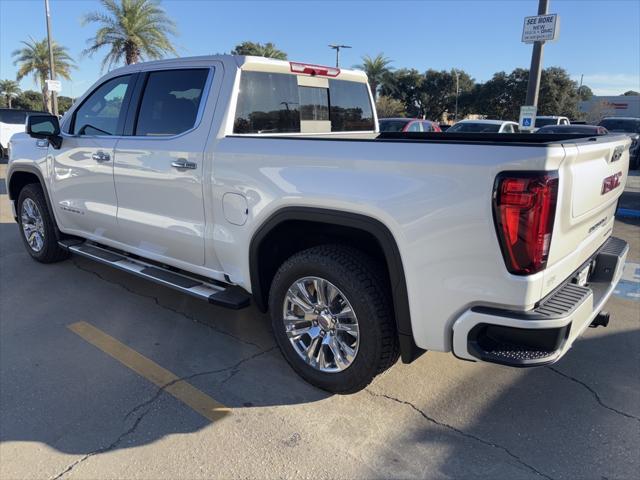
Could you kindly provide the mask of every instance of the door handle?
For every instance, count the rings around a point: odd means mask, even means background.
[[[179,169],[196,169],[198,165],[194,162],[190,162],[183,158],[179,158],[181,159],[176,160],[171,163],[172,167]]]
[[[102,151],[98,151],[98,152],[92,154],[92,159],[96,161],[101,163],[110,161],[110,156],[109,154]]]

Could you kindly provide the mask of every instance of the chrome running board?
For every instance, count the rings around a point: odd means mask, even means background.
[[[59,242],[61,247],[70,252],[115,268],[207,301],[212,304],[233,309],[238,309],[246,307],[250,304],[250,294],[241,288],[233,285],[227,285],[220,282],[208,281],[152,263],[143,260],[137,257],[133,257],[109,248],[80,240],[63,240]]]

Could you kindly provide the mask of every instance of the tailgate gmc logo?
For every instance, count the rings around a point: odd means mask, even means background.
[[[611,191],[620,186],[621,182],[622,172],[619,172],[615,174],[605,178],[602,183],[601,196]]]

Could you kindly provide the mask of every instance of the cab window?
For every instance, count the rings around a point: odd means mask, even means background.
[[[336,132],[363,130],[374,130],[373,110],[370,103],[367,85],[363,83],[329,79],[329,88],[314,87],[299,85],[295,74],[243,71],[241,75],[233,132],[240,134],[301,133],[301,121],[327,121],[327,131]]]
[[[134,135],[139,136],[159,136],[176,135],[192,129],[195,125],[209,71],[208,69],[182,69],[178,70],[155,71],[148,74],[139,109]]]
[[[74,114],[73,129],[73,135],[116,135],[121,134],[125,111],[123,107],[125,97],[130,87],[132,75],[127,75],[109,80],[97,88],[83,103]]]

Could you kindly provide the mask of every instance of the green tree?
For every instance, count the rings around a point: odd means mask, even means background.
[[[420,91],[422,85],[423,77],[416,69],[400,69],[393,72],[389,72],[383,76],[379,94],[382,96],[387,96],[400,101],[404,104],[406,116],[413,117],[421,116],[424,111]]]
[[[579,105],[580,97],[578,93],[577,82],[575,82],[563,68],[557,67],[551,67],[543,70],[542,75],[538,111],[540,115],[559,115],[566,116],[571,119],[576,119],[580,117]],[[512,118],[518,118],[518,114]]]
[[[102,62],[102,69],[111,67],[124,61],[126,65],[133,64],[146,59],[159,59],[168,54],[178,55],[169,37],[177,34],[175,23],[169,18],[158,0],[100,0],[106,12],[95,11],[85,15],[82,20],[83,26],[94,22],[100,26],[94,37],[88,39],[88,48],[84,50],[83,54],[90,56],[106,46],[109,50]]]
[[[588,86],[584,85],[583,85],[578,88],[577,93],[581,101],[586,101],[590,100],[593,96],[593,91]]]
[[[528,71],[521,69],[516,69],[510,75],[503,71],[495,73],[492,78],[483,84],[478,85],[474,90],[474,112],[491,118],[500,119],[510,119],[519,117],[519,107],[523,105],[526,98],[526,94],[528,77]]]
[[[403,103],[407,115],[413,117],[428,118],[439,122],[444,113],[451,113],[455,112],[456,88],[456,79],[454,71],[444,71],[429,70],[422,74],[414,69],[401,69],[384,76],[380,89],[380,94],[398,100]],[[459,100],[459,116],[463,116],[467,112],[471,110],[473,102],[471,96],[475,86],[474,80],[465,72],[457,69],[460,93]]]
[[[59,114],[64,114],[71,107],[73,103],[73,99],[69,97],[65,96],[59,96],[58,99],[58,104]]]
[[[405,115],[405,107],[403,103],[399,100],[392,98],[388,96],[380,95],[377,99],[376,103],[376,107],[377,113],[379,118],[404,117]]]
[[[37,111],[42,110],[43,102],[43,97],[42,93],[31,90],[24,91],[15,98],[13,102],[13,107],[18,109],[31,110],[35,110]]]
[[[28,75],[32,74],[34,81],[42,90],[42,106],[44,110],[48,110],[49,100],[49,93],[47,90],[45,81],[49,78],[49,57],[48,44],[46,39],[39,41],[30,38],[30,40],[21,42],[24,46],[11,54],[14,58],[14,65],[18,66],[17,80],[19,81]],[[58,78],[70,80],[70,70],[76,67],[66,48],[59,45],[53,42],[52,47],[55,73]]]
[[[368,55],[362,56],[362,64],[353,67],[364,71],[367,74],[368,80],[374,99],[377,99],[378,89],[392,69],[390,66],[392,60],[384,56],[384,53],[380,53],[373,58]]]
[[[636,96],[640,95],[640,92],[635,91],[633,90],[629,90],[624,93],[623,96]]]
[[[0,95],[4,96],[7,108],[12,108],[12,99],[18,96],[21,92],[19,85],[16,81],[10,80],[0,80]]]
[[[243,55],[258,56],[282,60],[287,60],[287,55],[284,51],[280,50],[272,43],[268,41],[265,45],[256,42],[244,41],[234,47],[230,54],[237,55]]]
[[[437,121],[439,121],[445,113],[454,114],[456,101],[456,83],[459,89],[458,106],[458,114],[459,118],[465,115],[468,105],[465,95],[472,91],[475,83],[471,77],[465,72],[461,70],[451,71],[438,71],[429,69],[424,75],[420,88],[421,102],[423,105],[423,115],[427,118]],[[456,82],[456,71],[458,76],[458,82]]]
[[[520,107],[525,104],[529,73],[528,69],[518,68],[509,74],[502,72],[498,72],[488,81],[475,88],[474,112],[493,118],[513,120],[518,119]],[[576,82],[572,80],[564,69],[557,67],[550,67],[542,71],[538,107],[538,115],[560,115],[575,118],[581,117],[578,107],[580,98]]]

